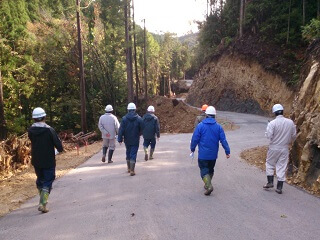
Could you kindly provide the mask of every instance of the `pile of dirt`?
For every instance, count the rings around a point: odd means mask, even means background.
[[[159,119],[162,133],[189,133],[193,132],[194,128],[194,123],[195,119],[201,112],[197,109],[189,106],[183,102],[175,99],[171,99],[164,97],[160,96],[156,96],[149,99],[148,104],[155,106],[155,114]]]
[[[251,165],[256,166],[262,170],[265,171],[266,167],[265,168],[265,163],[267,154],[268,146],[259,146],[254,148],[243,150],[245,151],[241,152],[240,157],[250,164]]]
[[[194,130],[194,124],[196,117],[202,113],[199,109],[192,107],[188,105],[184,102],[180,100],[174,99],[170,99],[166,97],[158,96],[149,99],[148,104],[155,106],[155,115],[159,118],[160,124],[160,129],[162,133],[192,133]],[[217,121],[220,125],[221,124],[225,131],[230,130],[234,130],[238,128],[234,123],[229,121],[230,120],[218,118]]]

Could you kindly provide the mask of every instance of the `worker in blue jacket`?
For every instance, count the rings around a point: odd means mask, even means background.
[[[128,112],[122,119],[119,130],[118,138],[118,142],[121,144],[124,141],[126,149],[126,158],[128,170],[128,172],[132,176],[136,175],[135,174],[135,170],[134,172],[135,167],[138,149],[139,148],[140,136],[142,135],[143,127],[143,121],[141,117],[136,113],[136,105],[133,103],[129,103],[127,108]]]
[[[221,125],[216,122],[215,118],[216,114],[216,110],[213,106],[209,106],[206,110],[206,118],[202,122],[198,124],[193,134],[190,147],[192,156],[193,155],[196,147],[198,144],[198,165],[200,169],[201,178],[202,178],[205,184],[205,195],[210,195],[213,190],[213,187],[211,182],[214,172],[215,163],[218,156],[219,145],[219,141],[220,141],[225,151],[226,157],[229,158],[230,156],[230,149],[223,129]]]

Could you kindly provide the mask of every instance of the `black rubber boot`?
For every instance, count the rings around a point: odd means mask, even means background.
[[[112,158],[114,152],[115,151],[110,149],[108,153],[108,163],[113,163]]]
[[[130,162],[130,176],[134,176],[135,174],[135,170],[134,172],[135,166],[135,162],[131,161]]]
[[[127,164],[127,172],[130,173],[130,161],[128,160],[126,160]]]
[[[105,162],[105,159],[108,147],[107,149],[107,147],[103,147],[102,149],[103,151],[102,162]]]
[[[145,157],[145,161],[148,161],[148,148],[144,147]]]
[[[264,190],[265,189],[273,188],[275,186],[273,184],[274,180],[274,176],[267,176],[267,181],[268,181],[266,185],[263,186]]]
[[[277,189],[275,190],[278,194],[282,194],[283,182],[284,181],[278,181],[277,184]]]

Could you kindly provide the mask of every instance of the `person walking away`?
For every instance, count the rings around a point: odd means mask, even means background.
[[[156,143],[156,136],[158,141],[160,137],[160,126],[158,118],[155,116],[154,111],[155,113],[155,109],[152,105],[147,108],[147,112],[143,117],[144,126],[143,133],[144,143],[143,143],[145,155],[145,161],[147,161],[150,156],[150,160],[153,159],[153,154],[155,149]],[[150,155],[149,157],[148,154],[148,148],[150,144]]]
[[[283,115],[284,107],[280,104],[276,104],[272,107],[272,111],[276,117],[275,119],[268,123],[266,131],[266,135],[270,142],[267,154],[266,162],[266,166],[267,184],[262,187],[265,189],[273,188],[274,176],[274,171],[276,168],[277,181],[278,179],[276,191],[278,194],[282,194],[283,183],[285,180],[285,175],[289,157],[289,145],[295,140],[296,136],[296,127],[292,120],[284,117]]]
[[[55,147],[58,152],[63,152],[63,147],[61,142],[55,130],[45,123],[46,114],[43,108],[38,107],[33,110],[32,117],[34,122],[28,130],[28,136],[31,142],[31,162],[34,167],[35,172],[37,177],[36,181],[36,185],[38,189],[40,197],[39,205],[38,206],[38,210],[46,214],[49,210],[47,207],[48,198],[51,191],[53,182],[55,179],[55,169],[56,165],[55,154]]]
[[[209,105],[206,104],[202,105],[201,109],[202,113],[198,116],[197,116],[195,120],[194,127],[196,128],[199,123],[204,119],[206,118],[206,116],[205,112],[208,106]]]
[[[113,154],[115,150],[116,136],[118,134],[119,126],[120,125],[118,120],[117,117],[112,114],[113,110],[113,109],[112,105],[107,105],[105,109],[105,114],[100,117],[98,125],[99,129],[100,129],[103,141],[102,150],[103,155],[102,156],[102,162],[105,162],[106,154],[109,147],[108,156],[108,163],[113,163],[112,158]]]
[[[214,169],[218,155],[219,146],[219,142],[221,143],[225,151],[226,157],[229,158],[230,156],[230,149],[223,129],[221,125],[217,123],[215,119],[216,113],[216,109],[212,106],[208,106],[205,112],[206,113],[206,117],[202,122],[198,124],[193,134],[190,146],[191,151],[191,155],[193,156],[196,146],[198,146],[198,165],[200,169],[200,174],[202,179],[205,184],[205,195],[210,195],[213,190],[213,187],[211,181],[213,177],[214,173]]]
[[[135,167],[140,138],[141,135],[143,130],[143,121],[141,117],[136,113],[136,105],[133,103],[129,103],[127,107],[128,113],[123,117],[120,125],[118,137],[118,141],[120,144],[124,141],[126,149],[126,157],[128,172],[132,176],[136,175],[135,174]]]

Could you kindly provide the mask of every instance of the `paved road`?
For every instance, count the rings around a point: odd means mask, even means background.
[[[124,159],[124,146],[118,147],[115,154],[115,163],[107,165],[100,162],[100,154],[94,156],[88,161],[62,178],[56,181],[50,199],[50,213],[40,214],[36,209],[38,198],[31,199],[18,210],[0,219],[0,240],[21,239],[75,239],[79,240],[158,239],[182,239],[186,240],[201,239],[235,239],[240,240],[261,239],[265,240],[320,239],[320,199],[291,186],[284,184],[284,194],[279,195],[273,191],[264,191],[261,186],[265,183],[265,174],[256,168],[248,165],[238,158],[241,150],[259,145],[265,145],[264,131],[267,122],[266,118],[252,115],[229,113],[225,112],[219,114],[240,124],[241,129],[226,133],[232,152],[231,158],[227,160],[221,150],[213,182],[215,189],[211,197],[203,196],[203,187],[196,161],[191,162],[189,158],[189,141],[192,134],[162,135],[153,161],[144,162],[142,150],[139,151],[135,177],[128,176]]]

